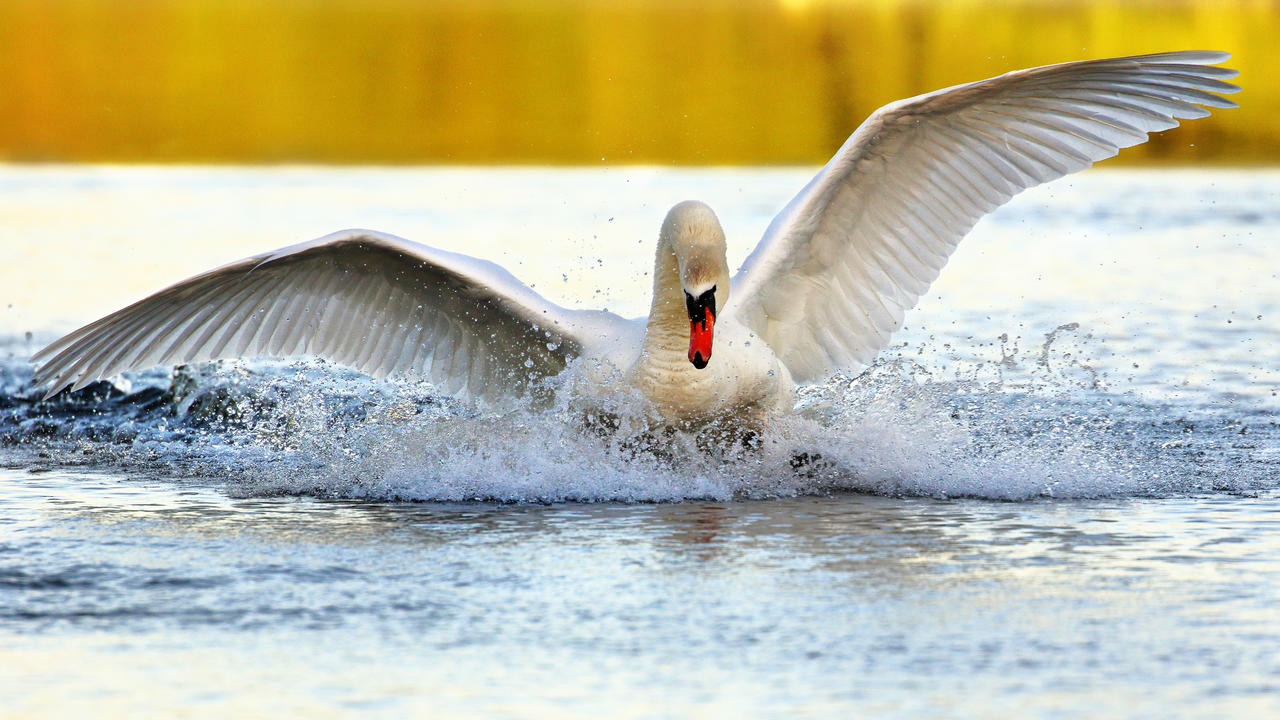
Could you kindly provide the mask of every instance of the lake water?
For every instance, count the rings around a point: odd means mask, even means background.
[[[810,175],[811,169],[419,169],[0,167],[0,716],[331,715],[557,717],[1263,717],[1280,711],[1280,170],[1095,170],[1026,194],[979,224],[873,368],[803,392],[797,415],[779,422],[761,452],[707,456],[678,444],[660,457],[630,455],[553,410],[487,415],[414,382],[382,383],[316,360],[247,363],[133,374],[45,404],[35,401],[26,357],[59,334],[207,267],[346,227],[371,227],[500,262],[553,301],[638,315],[646,311],[655,231],[669,205],[703,198],[721,214],[735,268],[775,212]],[[822,472],[796,474],[788,459],[806,450],[832,461]]]

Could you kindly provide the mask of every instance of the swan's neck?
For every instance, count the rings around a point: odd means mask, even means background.
[[[659,242],[654,266],[652,303],[648,319],[644,343],[645,354],[652,356],[658,354],[675,353],[680,360],[684,361],[689,341],[689,321],[677,258],[670,242],[664,238]]]

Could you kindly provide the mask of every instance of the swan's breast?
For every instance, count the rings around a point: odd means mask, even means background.
[[[705,368],[697,369],[688,360],[686,348],[682,346],[653,348],[640,354],[630,372],[630,381],[646,398],[663,419],[671,421],[690,421],[743,413],[758,414],[790,409],[794,404],[794,385],[789,372],[764,341],[743,326],[728,321],[717,325],[713,355]]]

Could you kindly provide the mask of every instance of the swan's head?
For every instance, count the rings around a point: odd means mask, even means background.
[[[729,291],[729,273],[726,258],[726,243],[723,230],[715,214],[706,204],[695,201],[686,201],[676,205],[668,213],[661,228],[661,244],[669,246],[676,259],[679,278],[690,322],[689,360],[698,369],[706,368],[711,356],[713,333],[717,313],[727,302]]]

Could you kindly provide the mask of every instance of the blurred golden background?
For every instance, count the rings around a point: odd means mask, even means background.
[[[14,161],[659,164],[823,163],[869,112],[891,100],[1028,66],[1078,59],[1179,49],[1222,49],[1235,53],[1230,65],[1241,70],[1240,110],[1224,111],[1121,155],[1131,161],[1274,163],[1280,151],[1280,4],[1272,0],[951,0],[903,2],[884,0],[547,0],[0,0],[0,160]]]

